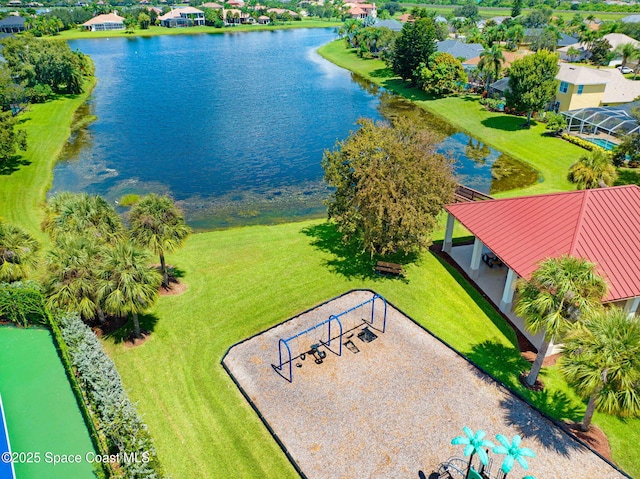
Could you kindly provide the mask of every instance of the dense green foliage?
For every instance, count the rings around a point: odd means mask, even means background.
[[[502,70],[502,65],[505,59],[502,50],[499,45],[494,45],[484,50],[480,55],[480,60],[477,68],[483,78],[485,89],[487,91],[492,82],[499,78]]]
[[[406,80],[417,81],[417,69],[421,63],[426,64],[431,56],[436,50],[436,34],[433,20],[429,18],[421,18],[413,22],[409,22],[405,23],[396,41],[394,51],[390,63],[395,74]]]
[[[12,36],[3,40],[3,55],[12,74],[19,81],[25,83],[27,87],[33,87],[39,84],[49,86],[55,93],[74,94],[82,92],[83,86],[83,76],[90,73],[89,63],[85,56],[78,51],[72,51],[66,42],[43,42],[27,36]]]
[[[448,53],[436,52],[430,56],[427,64],[420,67],[418,71],[418,84],[425,92],[437,95],[445,95],[460,92],[465,86],[468,80],[466,73],[460,61]]]
[[[19,150],[26,150],[27,146],[27,136],[24,130],[15,128],[19,123],[19,118],[12,115],[11,111],[0,111],[0,173],[8,164],[13,163]]]
[[[613,161],[616,166],[622,166],[625,161],[634,162],[640,162],[640,133],[633,133],[622,138],[622,142],[616,146],[613,152]]]
[[[131,224],[130,235],[132,239],[159,256],[164,287],[170,286],[165,257],[165,253],[172,253],[181,246],[191,232],[190,228],[186,224],[183,214],[175,205],[172,199],[166,196],[151,194],[143,198],[135,205],[130,214],[129,219]]]
[[[605,39],[598,39],[593,42],[590,50],[591,54],[590,61],[596,65],[600,65],[602,66],[607,65],[614,55],[611,51],[612,47],[610,43]]]
[[[562,349],[563,355],[560,360],[560,370],[570,384],[582,398],[589,401],[582,423],[583,430],[588,430],[595,409],[611,414],[625,416],[640,416],[640,329],[640,318],[634,314],[631,318],[621,309],[612,307],[602,311],[586,319],[579,324],[567,335]]]
[[[121,461],[119,470],[114,470],[114,477],[137,479],[159,479],[164,477],[163,469],[158,459],[152,439],[147,428],[131,403],[122,385],[120,376],[112,360],[105,354],[99,341],[93,332],[76,316],[67,313],[54,319],[55,323],[59,326],[81,386],[97,419],[97,430],[105,436],[111,454],[138,454],[139,461]]]
[[[579,160],[570,167],[568,174],[568,180],[577,185],[578,189],[590,189],[609,186],[613,185],[617,177],[616,170],[611,161],[611,155],[600,148],[582,156]]]
[[[27,277],[30,272],[34,269],[36,263],[38,251],[40,246],[37,240],[31,236],[28,232],[19,227],[7,223],[0,219],[0,282],[11,282],[21,280]]]
[[[551,112],[546,114],[545,121],[545,129],[554,135],[558,135],[562,133],[566,127],[566,119],[562,114],[558,113]]]
[[[0,283],[0,321],[9,321],[18,325],[26,327],[31,324],[46,324],[47,318],[44,303],[44,298],[41,288],[36,282],[30,281],[24,282]]]
[[[558,82],[555,78],[558,72],[558,56],[545,50],[535,53],[514,61],[510,67],[509,88],[505,93],[508,105],[516,111],[527,112],[527,124],[529,124],[533,111],[543,109],[556,93]]]
[[[563,256],[558,258],[550,258],[543,261],[528,280],[521,279],[517,285],[519,297],[514,310],[517,315],[524,318],[526,328],[534,334],[544,331],[544,340],[538,351],[536,358],[526,381],[529,386],[534,386],[550,343],[561,340],[571,325],[601,308],[601,301],[606,292],[606,282],[598,275],[595,265],[581,258]]]
[[[356,240],[368,253],[384,255],[399,252],[407,253],[416,251],[428,245],[443,205],[452,200],[455,186],[450,160],[434,151],[438,138],[431,132],[424,130],[419,131],[407,120],[398,120],[395,125],[377,124],[370,120],[360,119],[361,128],[350,135],[346,140],[338,142],[334,151],[326,151],[322,163],[325,173],[325,181],[335,189],[328,200],[328,216],[335,220],[346,241]]]

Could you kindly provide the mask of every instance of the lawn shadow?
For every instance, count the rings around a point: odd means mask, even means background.
[[[513,116],[509,115],[502,115],[498,116],[494,116],[484,119],[480,123],[489,128],[502,130],[505,131],[519,131],[523,129],[526,119],[522,117]],[[533,120],[531,123],[531,127],[535,126],[536,124]]]
[[[507,322],[491,303],[455,268],[444,259],[441,255],[436,253],[432,249],[429,254],[432,254],[464,290],[468,295],[476,304],[489,318],[505,337],[509,339],[515,347],[523,347],[517,333]]]
[[[381,68],[374,70],[370,72],[370,76],[376,78],[390,78],[395,76],[395,75],[392,69],[388,67],[384,67],[386,68]]]
[[[617,170],[618,176],[613,186],[629,185],[634,184],[640,186],[640,170],[635,170],[629,169],[621,168]]]
[[[325,222],[323,223],[303,228],[301,232],[312,239],[310,244],[320,250],[331,254],[333,258],[325,261],[325,265],[333,272],[340,274],[350,279],[371,279],[376,280],[388,277],[375,273],[375,266],[378,260],[383,260],[401,264],[413,263],[418,257],[414,254],[405,255],[401,254],[383,257],[374,256],[362,251],[360,245],[355,242],[345,243],[335,224]],[[398,276],[387,278],[407,282],[406,278]]]
[[[0,175],[10,175],[15,172],[18,171],[21,166],[27,166],[31,164],[31,162],[27,160],[20,155],[14,155],[0,164]]]
[[[518,350],[493,341],[486,341],[473,346],[471,352],[465,354],[470,361],[489,373],[495,379],[511,390],[516,391],[535,407],[522,408],[522,399],[515,396],[510,396],[501,401],[506,423],[515,427],[523,438],[535,438],[546,448],[552,449],[560,454],[567,455],[573,441],[566,441],[566,436],[559,427],[549,427],[548,423],[541,420],[540,412],[559,421],[565,420],[574,421],[580,420],[585,408],[574,401],[562,391],[551,391],[547,389],[537,392],[526,390],[520,383],[518,378],[521,372],[529,369],[530,365],[521,355]],[[486,375],[480,371],[476,372],[480,378],[486,379]]]
[[[127,322],[121,327],[103,335],[103,337],[108,338],[113,340],[115,344],[119,344],[129,340],[133,333],[134,328],[133,321],[130,317]],[[140,327],[141,331],[149,333],[147,335],[152,334],[159,319],[155,314],[140,314],[139,316]]]

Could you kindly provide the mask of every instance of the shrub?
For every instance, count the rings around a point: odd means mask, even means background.
[[[497,99],[491,98],[481,98],[480,103],[489,111],[495,112],[498,111],[503,111],[505,103],[504,100]]]
[[[562,114],[554,113],[548,113],[545,117],[546,126],[546,130],[555,135],[561,134],[566,126],[566,120]]]
[[[119,470],[125,478],[140,479],[159,479],[165,476],[148,430],[125,392],[115,365],[103,350],[99,341],[93,332],[82,321],[77,315],[64,313],[53,319],[54,323],[60,327],[62,337],[67,346],[69,355],[80,385],[84,392],[95,419],[96,425],[105,438],[111,454],[119,454],[119,458],[137,456],[137,461],[121,461]]]
[[[31,103],[43,103],[53,98],[54,97],[54,93],[50,85],[44,84],[39,83],[32,87],[26,89],[26,94],[28,98]]]
[[[593,143],[583,139],[576,136],[570,135],[565,133],[562,136],[563,139],[578,146],[590,151],[602,150],[607,151],[597,145]]]
[[[11,322],[25,327],[31,324],[46,324],[46,313],[44,307],[44,297],[40,285],[33,281],[27,281],[25,282],[0,283],[0,320],[7,320]]]
[[[128,207],[132,206],[136,204],[140,201],[140,196],[136,194],[126,194],[121,197],[121,198],[119,202],[119,205],[123,207]]]

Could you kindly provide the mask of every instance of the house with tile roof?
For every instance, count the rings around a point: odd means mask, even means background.
[[[556,78],[559,82],[555,100],[555,110],[564,111],[590,107],[619,105],[631,102],[640,96],[640,82],[629,80],[617,69],[600,68],[562,63]]]
[[[23,32],[26,28],[26,19],[20,16],[16,15],[9,15],[5,18],[0,20],[0,32],[9,34]]]
[[[204,12],[203,11],[193,7],[183,7],[174,9],[159,17],[160,25],[168,28],[185,27],[200,26],[205,24]]]
[[[523,321],[514,316],[512,309],[515,281],[519,278],[528,279],[542,261],[566,255],[585,259],[595,264],[598,272],[606,282],[608,287],[603,303],[621,307],[629,314],[638,314],[640,307],[640,243],[640,187],[633,185],[521,197],[487,200],[447,205],[448,216],[443,249],[479,284],[482,275],[492,276],[503,285],[488,294],[512,321],[535,345],[540,338],[536,338],[523,328]],[[451,244],[456,220],[475,236],[473,247],[468,246],[465,255],[456,254],[456,250],[464,247]],[[482,256],[487,250],[504,264],[506,268],[493,268],[482,263]]]
[[[107,14],[102,14],[95,17],[82,24],[81,26],[90,31],[100,31],[125,30],[124,22],[124,18],[114,13]]]
[[[437,51],[451,54],[454,58],[458,59],[463,58],[465,61],[478,56],[484,51],[484,47],[480,44],[470,43],[465,43],[456,39],[449,39],[437,42]]]
[[[376,18],[377,16],[377,12],[375,4],[359,3],[345,3],[344,6],[348,9],[347,13],[349,14],[351,18],[357,19]]]

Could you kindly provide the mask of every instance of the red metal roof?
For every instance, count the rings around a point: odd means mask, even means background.
[[[609,289],[604,301],[609,302],[640,296],[640,186],[631,185],[625,186],[523,197],[454,204],[445,207],[450,213],[521,277],[528,278],[540,262],[550,257],[557,257],[565,254],[584,258],[597,264],[600,273],[608,283]]]

